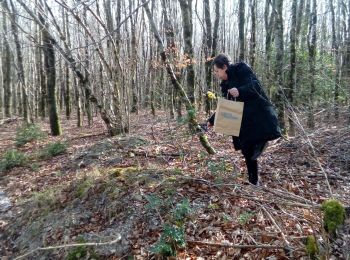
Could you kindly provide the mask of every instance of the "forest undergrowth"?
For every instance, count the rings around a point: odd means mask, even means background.
[[[260,187],[248,184],[244,160],[240,152],[233,149],[230,137],[219,135],[209,130],[207,137],[218,153],[212,156],[207,155],[196,138],[189,133],[186,122],[170,120],[164,113],[159,113],[155,118],[145,111],[132,117],[131,133],[125,136],[108,137],[100,119],[96,117],[92,126],[76,127],[74,120],[62,122],[63,135],[58,137],[48,136],[49,126],[47,121],[37,124],[40,137],[19,146],[18,129],[21,125],[20,119],[4,122],[0,125],[0,188],[10,199],[12,206],[0,212],[0,255],[8,259],[15,259],[24,255],[24,259],[146,259],[165,257],[176,257],[180,259],[299,259],[322,255],[335,259],[347,259],[350,250],[348,210],[350,198],[350,128],[346,125],[345,112],[336,123],[332,118],[321,118],[321,114],[316,115],[318,124],[314,130],[306,129],[306,137],[300,130],[295,137],[288,137],[272,142],[259,160],[261,181]],[[345,224],[336,231],[337,236],[329,239],[325,230],[321,204],[332,198],[342,203],[347,209]]]

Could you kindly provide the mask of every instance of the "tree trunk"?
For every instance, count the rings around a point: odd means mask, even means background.
[[[274,8],[275,4],[275,0],[272,0],[272,10],[270,15],[270,5],[271,0],[266,0],[265,5],[264,19],[265,25],[266,36],[265,37],[265,51],[266,59],[265,57],[266,74],[265,72],[266,78],[266,82],[267,89],[269,93],[269,96],[271,96],[271,87],[269,87],[271,84],[272,79],[271,74],[272,74],[271,69],[271,58],[272,38],[272,33],[275,26],[274,19],[275,21],[275,13]]]
[[[3,17],[2,22],[3,35],[2,44],[3,46],[1,55],[2,65],[2,82],[4,93],[4,109],[5,117],[11,117],[11,63],[11,59],[10,46],[7,37],[6,37],[8,29],[7,28],[7,24],[6,13],[4,12],[2,13]],[[3,1],[2,3],[3,7],[5,5],[5,1]]]
[[[292,5],[292,22],[290,32],[290,65],[289,84],[289,88],[287,94],[288,101],[289,103],[288,107],[289,113],[288,117],[289,119],[289,135],[294,136],[295,134],[295,127],[293,119],[294,92],[294,87],[296,83],[296,42],[297,14],[297,0],[293,0]]]
[[[89,47],[89,40],[88,33],[85,29],[85,41],[84,58],[85,62],[84,66],[85,76],[85,80],[84,84],[90,85],[90,79],[89,81],[90,75],[89,71],[90,69],[90,64],[89,60],[90,60],[89,50],[88,45]],[[88,124],[90,127],[93,123],[93,117],[91,104],[90,97],[90,90],[85,88],[84,90],[84,94],[85,98],[84,101],[85,109],[87,116],[88,120]],[[84,7],[83,23],[86,28],[88,26],[87,21],[87,16],[86,7]]]
[[[239,30],[239,61],[244,61],[245,57],[245,52],[244,54],[245,48],[245,35],[244,31],[245,21],[245,0],[239,0],[239,26],[238,24]]]
[[[138,114],[138,105],[139,107],[138,100],[138,95],[136,78],[137,62],[137,56],[136,35],[136,17],[135,19],[133,15],[131,18],[130,16],[130,21],[131,31],[130,29],[131,37],[131,56],[130,54],[131,64],[130,70],[131,76],[130,74],[131,80],[131,85],[132,97],[131,112]],[[133,1],[129,0],[129,12],[131,13],[133,9]],[[136,12],[135,17],[138,16]]]
[[[284,92],[283,75],[282,75],[284,47],[283,40],[283,17],[282,19],[283,11],[283,0],[276,0],[276,4],[275,8],[276,12],[275,33],[276,60],[275,75],[276,75],[277,89],[276,105],[279,123],[283,133],[286,133],[284,115]]]
[[[205,63],[205,69],[206,89],[206,93],[212,89],[212,67],[211,69],[212,61],[212,46],[213,42],[212,33],[212,26],[210,14],[210,7],[209,0],[205,0],[203,1],[204,9],[206,30],[204,35],[205,39],[204,43]],[[205,110],[208,116],[210,113],[210,108],[211,110],[210,102],[211,104],[210,99],[209,100],[207,93],[205,96]]]
[[[193,63],[194,53],[192,42],[193,32],[192,9],[192,0],[179,0],[182,15],[183,25],[184,50],[185,62],[187,66],[187,83],[188,95],[191,102],[195,107],[195,74],[194,67]]]
[[[251,30],[250,49],[250,66],[254,69],[255,64],[256,48],[256,12],[257,4],[256,0],[250,0],[251,19]]]
[[[339,88],[340,80],[339,82],[340,67],[339,46],[336,33],[335,22],[335,13],[333,4],[333,0],[329,0],[329,6],[331,14],[331,25],[332,31],[331,29],[332,35],[332,55],[334,60],[335,70],[333,79],[334,85],[334,113],[335,119],[339,119]]]
[[[46,83],[47,87],[49,112],[49,117],[51,133],[54,137],[61,134],[61,130],[58,113],[57,109],[56,90],[56,81],[55,58],[55,53],[53,45],[55,41],[50,36],[45,25],[45,21],[40,12],[39,14],[39,18],[44,27],[41,28],[42,30],[43,47],[44,55],[44,64],[46,76]]]
[[[69,66],[69,65],[66,61],[65,63],[64,68],[65,80],[64,78],[65,84],[65,89],[64,94],[65,92],[64,98],[66,120],[70,120],[72,108],[71,99],[71,92]],[[63,28],[63,35],[66,37],[67,41],[69,47],[70,45],[70,41],[69,22],[69,18],[68,13],[64,10],[66,9],[62,8]],[[66,53],[70,50],[66,49]]]
[[[309,106],[308,117],[307,124],[309,128],[313,128],[315,127],[314,116],[314,105],[315,83],[315,72],[316,50],[316,35],[317,13],[317,9],[316,0],[312,0],[312,11],[310,17],[310,21],[308,37],[309,62],[310,85]]]

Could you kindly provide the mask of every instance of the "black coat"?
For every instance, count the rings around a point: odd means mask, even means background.
[[[244,146],[256,144],[260,142],[273,140],[279,138],[281,134],[276,114],[272,105],[265,93],[260,83],[249,66],[243,62],[234,64],[230,64],[227,70],[228,79],[221,82],[220,87],[221,85],[222,96],[228,99],[244,102],[244,107],[241,128],[238,140],[234,138],[235,149],[239,149]],[[235,87],[239,90],[239,95],[235,100],[228,92],[228,90]],[[208,121],[213,122],[213,118],[212,118]]]

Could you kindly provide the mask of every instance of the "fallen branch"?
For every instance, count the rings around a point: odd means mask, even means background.
[[[247,249],[251,248],[274,249],[281,249],[290,251],[291,249],[288,247],[273,245],[265,245],[261,244],[251,245],[238,245],[230,243],[217,243],[198,241],[188,240],[186,241],[188,244],[201,245],[219,247],[234,248]]]
[[[111,241],[98,243],[78,243],[62,245],[45,247],[40,247],[33,250],[23,255],[16,257],[14,260],[22,259],[38,251],[45,251],[57,249],[74,247],[85,246],[94,246],[109,245],[114,244],[120,241],[121,240],[121,236],[119,235],[116,239]]]

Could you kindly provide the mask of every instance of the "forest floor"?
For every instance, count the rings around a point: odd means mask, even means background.
[[[0,125],[0,160],[7,150],[16,148],[30,158],[25,165],[0,173],[0,195],[3,201],[9,198],[10,204],[0,210],[0,260],[13,259],[25,255],[22,259],[147,259],[156,258],[155,251],[165,254],[176,253],[177,259],[307,259],[305,244],[307,236],[314,234],[321,254],[329,253],[329,257],[335,259],[346,259],[350,251],[349,219],[338,232],[338,237],[329,246],[323,227],[320,207],[323,201],[333,197],[349,207],[350,196],[350,128],[346,125],[345,114],[335,123],[317,116],[317,127],[302,134],[272,142],[259,160],[262,185],[258,187],[248,184],[244,160],[240,152],[233,149],[230,137],[222,136],[209,130],[208,139],[217,152],[213,157],[206,154],[196,137],[189,134],[186,122],[177,122],[160,113],[155,118],[144,111],[132,116],[131,133],[125,136],[107,137],[103,122],[96,117],[92,126],[76,127],[76,120],[62,120],[63,135],[56,137],[49,136],[19,148],[15,146],[16,129],[21,125],[18,119]],[[68,147],[65,153],[46,159],[38,156],[46,144],[63,141]],[[44,132],[49,133],[49,125],[46,120],[39,124]],[[93,243],[83,246],[71,246],[76,243]]]

